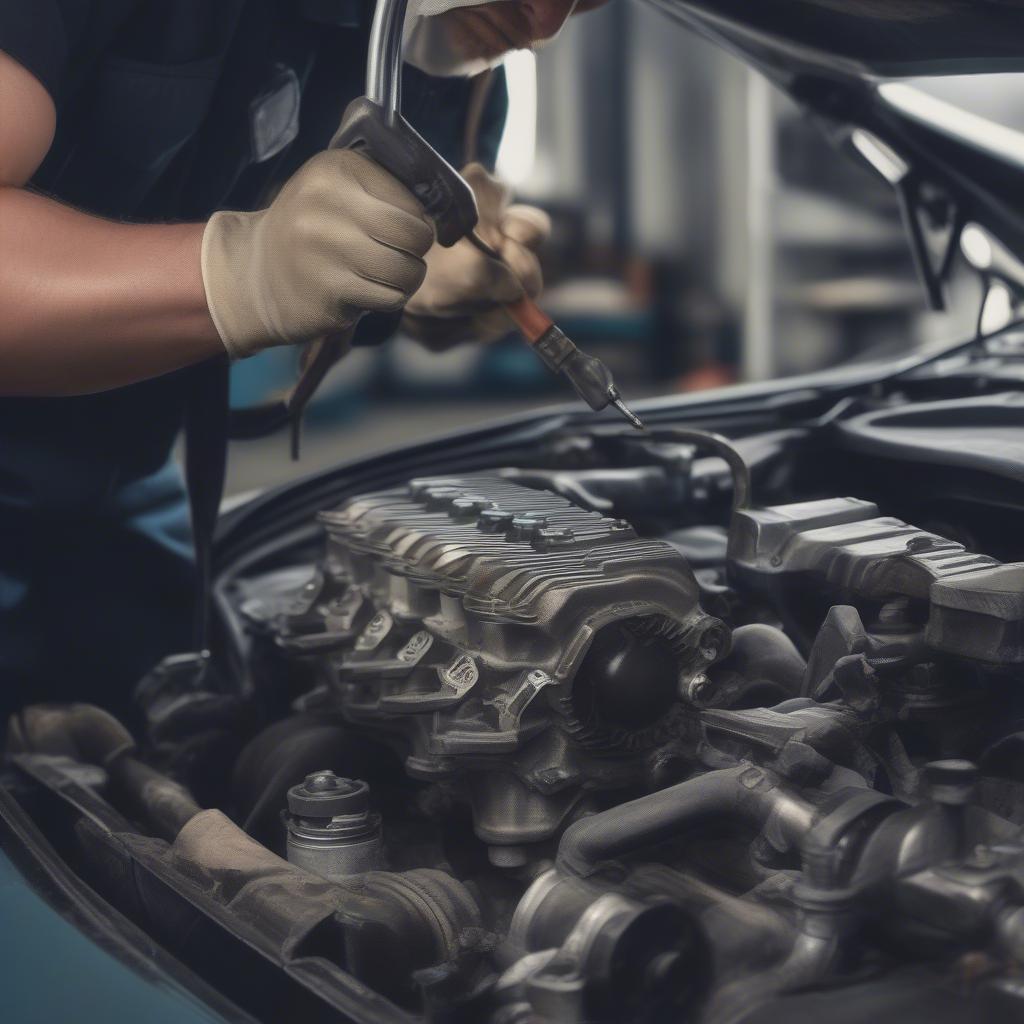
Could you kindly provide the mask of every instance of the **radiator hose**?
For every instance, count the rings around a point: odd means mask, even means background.
[[[185,787],[136,758],[136,743],[126,728],[108,712],[89,704],[32,705],[12,716],[9,722],[6,747],[9,754],[28,753],[70,757],[84,763],[98,765],[107,771],[112,790],[125,802],[131,812],[145,820],[159,837],[173,841],[185,824],[202,810]]]

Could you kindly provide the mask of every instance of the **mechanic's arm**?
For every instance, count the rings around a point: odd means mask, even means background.
[[[0,88],[5,114],[0,120],[0,393],[7,395],[59,395],[105,389],[175,369],[222,351],[221,342],[207,309],[199,259],[203,225],[151,226],[121,225],[90,217],[22,189],[47,154],[55,133],[55,108],[47,91],[22,66],[0,52]]]
[[[344,150],[320,154],[292,177],[269,209],[255,213],[219,213],[206,225],[128,225],[91,217],[23,189],[52,146],[56,115],[50,95],[24,67],[0,53],[0,88],[5,116],[0,117],[0,395],[56,396],[104,390],[165,373],[228,350],[233,357],[245,356],[271,345],[298,343],[347,328],[365,311],[397,311],[421,283],[425,270],[422,257],[433,241],[433,231],[419,204],[405,189],[370,162]]]

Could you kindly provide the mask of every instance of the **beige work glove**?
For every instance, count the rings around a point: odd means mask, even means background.
[[[399,310],[422,283],[426,269],[423,257],[434,241],[434,228],[416,199],[399,183],[370,160],[346,149],[320,152],[293,175],[267,209],[256,212],[221,212],[214,215],[205,229],[202,250],[203,277],[210,314],[231,358],[246,357],[270,346],[300,343],[347,329],[366,311],[387,312]]]
[[[426,256],[427,272],[423,284],[406,305],[402,325],[405,332],[435,350],[469,340],[490,341],[507,333],[513,326],[500,307],[525,295],[537,296],[542,288],[542,272],[536,252],[550,233],[550,220],[542,210],[526,206],[509,206],[509,191],[478,163],[468,165],[461,173],[475,191],[480,217],[476,231],[502,256],[508,267],[486,256],[465,238],[447,249],[435,243]]]

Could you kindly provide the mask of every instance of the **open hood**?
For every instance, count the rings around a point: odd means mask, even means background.
[[[1024,4],[1019,0],[763,0],[757,4],[744,0],[657,0],[657,4],[730,48],[781,82],[806,74],[865,79],[1024,70],[1024,51],[1021,40],[1024,29]]]
[[[942,308],[941,285],[964,226],[970,223],[1010,250],[994,271],[1021,288],[1022,267],[1010,255],[1024,253],[1024,134],[969,113],[931,93],[927,77],[1024,72],[1024,0],[760,0],[647,0],[654,5],[751,64],[822,121],[831,134],[869,162],[895,187],[901,198],[918,264],[932,303]],[[977,254],[965,245],[968,260]]]

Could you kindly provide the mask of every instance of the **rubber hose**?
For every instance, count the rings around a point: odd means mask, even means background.
[[[69,757],[106,768],[117,758],[135,750],[136,744],[130,733],[116,718],[101,708],[87,704],[69,704],[65,705],[32,705],[12,716],[9,724],[7,745],[10,752],[32,752]]]
[[[125,799],[131,811],[146,820],[162,838],[174,839],[183,825],[202,809],[185,787],[135,758],[136,744],[128,730],[113,716],[101,708],[86,704],[29,706],[11,718],[8,733],[8,750],[13,753],[20,752],[67,756],[79,761],[100,766],[107,771],[112,789]]]
[[[801,695],[806,671],[806,663],[792,641],[781,629],[768,625],[755,623],[737,627],[732,634],[732,641],[729,655],[716,666],[716,671],[732,673],[753,685],[768,683],[780,690],[784,699]]]
[[[725,461],[730,471],[733,485],[732,510],[748,508],[751,498],[751,476],[749,467],[743,457],[733,444],[723,436],[713,432],[693,428],[657,425],[650,428],[650,434],[654,440],[669,440],[704,448]]]

